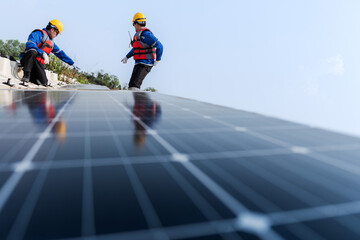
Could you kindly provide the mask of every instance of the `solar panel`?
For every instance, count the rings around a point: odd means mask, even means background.
[[[60,88],[63,89],[69,89],[86,90],[109,90],[109,88],[105,86],[90,84],[68,84],[70,85],[65,85]]]
[[[194,239],[360,239],[360,169],[358,160],[360,155],[360,139],[358,138],[252,113],[181,98],[156,93],[121,91],[82,90],[40,91],[0,90],[0,239]]]

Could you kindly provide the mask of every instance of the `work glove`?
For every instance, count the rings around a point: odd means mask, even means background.
[[[49,64],[49,57],[45,51],[42,55],[42,56],[44,60],[44,64]]]
[[[125,57],[120,61],[124,64],[126,64],[128,59],[129,58]]]
[[[153,67],[154,65],[154,67],[157,66],[160,61],[154,61]]]

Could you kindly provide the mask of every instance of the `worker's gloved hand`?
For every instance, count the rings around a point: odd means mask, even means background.
[[[154,61],[154,62],[153,66],[157,66],[160,61]]]
[[[125,57],[120,61],[124,63],[122,64],[126,64],[128,59],[129,58]]]
[[[49,64],[49,55],[48,57],[47,53],[44,52],[42,55],[42,56],[44,60],[44,64]]]

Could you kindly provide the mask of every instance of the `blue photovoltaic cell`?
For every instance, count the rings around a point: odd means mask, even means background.
[[[147,92],[111,91],[95,86],[78,86],[74,88],[58,91],[0,90],[0,200],[0,239],[154,239],[159,240],[184,239],[251,239],[360,239],[360,210],[360,138],[324,130],[261,115],[182,98]]]
[[[0,239],[6,239],[7,235],[11,237],[10,231],[15,232],[12,230],[21,224],[13,224],[20,220],[19,216],[23,206],[26,206],[24,201],[31,191],[31,187],[35,180],[38,175],[38,171],[31,171],[24,174],[22,178],[19,182],[17,186],[13,191],[7,202],[4,205],[0,214],[1,223],[0,226]],[[22,232],[26,229],[22,228]],[[21,235],[18,239],[22,239]],[[2,185],[2,190],[4,187]]]
[[[64,238],[77,236],[81,236],[82,203],[83,185],[82,187],[83,172],[81,168],[75,168],[71,169],[67,169],[51,170],[47,173],[46,180],[43,184],[41,192],[34,207],[33,211],[25,236],[26,239],[47,239]]]
[[[92,169],[93,176],[94,198],[94,212],[96,227],[96,232],[99,234],[104,234],[125,231],[134,231],[148,228],[147,224],[138,202],[130,180],[127,176],[125,168],[122,166],[104,166],[102,167],[96,167]],[[118,186],[115,189],[114,186]]]

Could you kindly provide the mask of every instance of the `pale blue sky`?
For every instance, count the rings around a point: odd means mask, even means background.
[[[353,134],[360,135],[360,42],[360,1],[356,0],[335,1],[315,0],[262,0],[246,1],[242,0],[204,1],[200,0],[168,1],[120,1],[114,0],[92,1],[58,1],[28,0],[8,1],[2,0],[0,20],[0,39],[18,39],[25,42],[28,35],[34,28],[44,27],[48,21],[55,18],[63,22],[64,26],[63,34],[54,41],[70,56],[75,59],[77,65],[85,71],[97,71],[101,69],[112,74],[119,76],[121,84],[128,82],[133,66],[132,60],[124,66],[120,61],[129,50],[129,37],[127,31],[134,33],[131,23],[134,13],[143,12],[147,18],[149,27],[164,45],[163,61],[144,80],[143,87],[151,86],[166,94],[176,95],[232,107]]]

